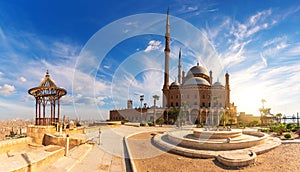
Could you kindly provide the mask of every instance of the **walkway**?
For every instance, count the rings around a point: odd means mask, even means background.
[[[69,171],[73,172],[90,171],[94,171],[109,172],[107,171],[116,172],[122,172],[126,171],[126,167],[124,157],[124,152],[123,137],[136,133],[157,130],[164,130],[172,128],[152,127],[141,127],[123,126],[113,128],[109,128],[101,130],[100,146],[99,143],[99,130],[88,134],[89,136],[93,138],[94,145],[86,144],[78,147],[71,151],[69,155],[58,160],[54,163],[43,170],[43,172],[52,171]]]

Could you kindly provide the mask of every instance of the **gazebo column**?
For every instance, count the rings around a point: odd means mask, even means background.
[[[60,98],[57,99],[58,103],[58,122],[60,118]]]
[[[38,109],[39,108],[38,122],[38,125],[41,125],[41,120],[40,122],[41,118],[41,101],[39,97]]]
[[[38,125],[37,121],[38,115],[38,98],[36,96],[36,114],[35,125]]]
[[[53,102],[53,106],[54,110],[53,108],[53,114],[54,122],[58,122],[56,119],[56,115],[55,111],[56,113],[55,107],[56,109],[56,100],[54,98]]]
[[[46,104],[44,99],[43,102],[43,122],[42,122],[44,126],[46,121],[45,120],[45,114]]]
[[[50,125],[52,125],[53,119],[53,100],[51,100],[50,103]]]

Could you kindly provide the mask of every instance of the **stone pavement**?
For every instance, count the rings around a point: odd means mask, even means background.
[[[95,131],[87,134],[88,136],[93,138],[94,144],[85,144],[77,147],[70,151],[69,155],[61,158],[55,162],[48,166],[43,171],[47,172],[54,171],[69,171],[73,172],[92,171],[101,171],[105,172],[109,171],[114,172],[121,172],[126,171],[126,167],[124,157],[125,157],[123,140],[124,136],[127,136],[135,133],[151,131],[156,130],[168,130],[172,128],[154,127],[143,127],[123,126],[113,128],[108,128],[101,130],[100,145],[99,142],[99,131]]]

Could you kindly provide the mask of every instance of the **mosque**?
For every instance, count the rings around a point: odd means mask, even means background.
[[[225,85],[222,85],[219,81],[213,82],[213,71],[208,71],[198,63],[194,66],[186,73],[182,69],[181,54],[181,50],[179,51],[178,64],[178,81],[172,82],[170,85],[169,78],[170,46],[170,20],[169,11],[168,9],[166,24],[165,43],[165,47],[164,51],[165,57],[164,82],[162,90],[162,107],[154,109],[158,114],[154,115],[153,108],[147,108],[147,107],[136,109],[132,109],[132,100],[128,101],[127,109],[119,110],[110,110],[110,120],[123,120],[125,119],[131,121],[149,121],[162,117],[166,120],[170,111],[175,108],[180,109],[184,117],[184,122],[218,125],[223,116],[223,122],[230,119],[234,124],[237,120],[235,103],[230,103],[230,93],[229,74],[225,73]]]

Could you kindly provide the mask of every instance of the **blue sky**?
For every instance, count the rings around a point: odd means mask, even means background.
[[[181,0],[167,1],[156,0],[152,1],[141,0],[137,1],[132,0],[122,1],[111,0],[95,1],[29,1],[0,1],[0,119],[21,118],[34,118],[34,99],[27,93],[28,89],[39,85],[47,69],[58,86],[66,88],[69,94],[62,99],[62,114],[72,118],[77,117],[84,119],[106,119],[110,109],[117,109],[126,107],[126,100],[130,98],[134,100],[134,106],[139,106],[139,95],[144,93],[146,102],[151,106],[153,102],[152,96],[156,94],[161,96],[161,90],[163,82],[163,59],[165,14],[169,6],[171,17],[171,81],[176,81],[178,50],[182,48],[183,68],[186,72],[198,62],[214,72],[214,79],[224,83],[224,75],[227,70],[230,74],[231,96],[231,101],[237,105],[238,111],[259,115],[258,109],[261,105],[261,98],[266,100],[265,106],[270,107],[272,113],[295,114],[299,111],[298,104],[300,97],[300,35],[299,31],[300,3],[292,0],[284,1],[277,0],[269,1],[238,0],[218,1]]]

